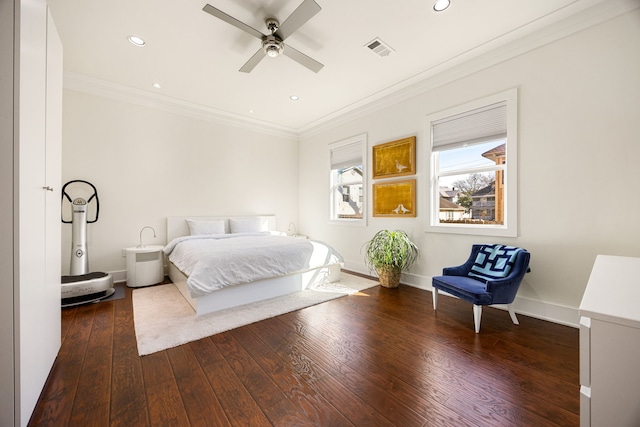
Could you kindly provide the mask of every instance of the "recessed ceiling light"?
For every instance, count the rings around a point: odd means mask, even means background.
[[[161,89],[161,85],[158,83],[153,83],[152,86],[157,89]]]
[[[140,47],[141,47],[145,46],[146,42],[141,38],[136,36],[130,35],[129,37],[128,35],[128,40],[134,45]]]
[[[291,95],[290,98],[292,101],[296,101],[300,99],[299,96],[295,95]]]
[[[440,12],[445,10],[446,9],[450,6],[451,0],[437,0],[433,7],[433,8],[436,12]]]

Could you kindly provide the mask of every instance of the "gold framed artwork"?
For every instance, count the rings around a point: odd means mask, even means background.
[[[372,161],[373,159],[373,173],[372,178],[375,179],[387,178],[415,174],[416,170],[415,166],[416,162],[416,136],[410,137],[373,146]]]
[[[373,217],[416,217],[416,179],[410,179],[408,180],[400,180],[376,183],[373,184]]]

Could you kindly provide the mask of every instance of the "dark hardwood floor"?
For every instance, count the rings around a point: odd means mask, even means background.
[[[506,311],[485,307],[480,335],[474,333],[471,304],[441,296],[437,313],[433,311],[431,293],[403,285],[397,289],[373,288],[366,291],[267,320],[144,357],[137,356],[130,288],[124,299],[65,309],[62,313],[62,347],[29,425],[34,426],[354,426],[577,426],[579,422],[579,391],[578,330],[519,315],[520,326],[513,325]]]

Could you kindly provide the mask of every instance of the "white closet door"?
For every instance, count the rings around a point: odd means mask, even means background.
[[[18,148],[19,164],[18,171],[19,177],[18,244],[19,248],[18,295],[16,334],[19,341],[16,351],[18,402],[18,418],[20,425],[25,425],[38,398],[37,389],[43,385],[42,377],[51,367],[44,361],[50,357],[41,348],[40,337],[47,332],[49,319],[42,316],[43,311],[49,312],[44,283],[45,251],[45,222],[44,213],[46,192],[43,188],[45,181],[45,142],[46,44],[46,7],[35,3],[26,7],[23,2],[20,15],[19,107],[19,143]]]
[[[45,271],[45,278],[47,297],[47,301],[57,300],[56,306],[49,304],[51,311],[47,316],[53,324],[52,329],[60,330],[61,269],[61,161],[62,130],[63,64],[63,48],[50,12],[49,11],[47,23],[47,76],[46,99],[46,137],[45,186],[51,189],[46,191],[45,202],[45,256],[46,260]],[[57,339],[51,341],[50,345],[56,348],[56,354],[60,344],[59,333]]]
[[[55,199],[59,205],[59,176],[56,182],[47,183],[47,144],[51,145],[52,159],[60,163],[60,136],[54,136],[60,130],[59,111],[62,105],[55,106],[55,99],[60,97],[58,87],[63,83],[57,81],[61,75],[59,68],[62,50],[45,1],[38,0],[21,3],[20,16],[20,37],[19,94],[18,102],[19,108],[19,178],[18,235],[19,255],[17,321],[14,332],[19,338],[19,345],[16,349],[16,382],[18,390],[19,424],[26,425],[28,421],[57,354],[60,343],[60,297],[59,274],[60,256],[59,223],[57,233],[53,227],[53,217],[47,219],[47,206],[51,207],[48,214],[53,215]],[[59,174],[60,165],[50,165],[49,175]],[[58,287],[50,276],[55,273],[58,277]],[[53,76],[47,77],[50,63]]]

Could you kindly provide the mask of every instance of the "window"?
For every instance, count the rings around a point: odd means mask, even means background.
[[[503,93],[432,115],[427,120],[427,129],[431,137],[429,156],[430,173],[429,202],[427,231],[517,237],[517,193],[517,89]]]
[[[362,135],[334,143],[329,146],[330,154],[330,219],[344,223],[364,223],[365,215],[364,216],[365,203],[364,150],[366,146],[366,135]]]

